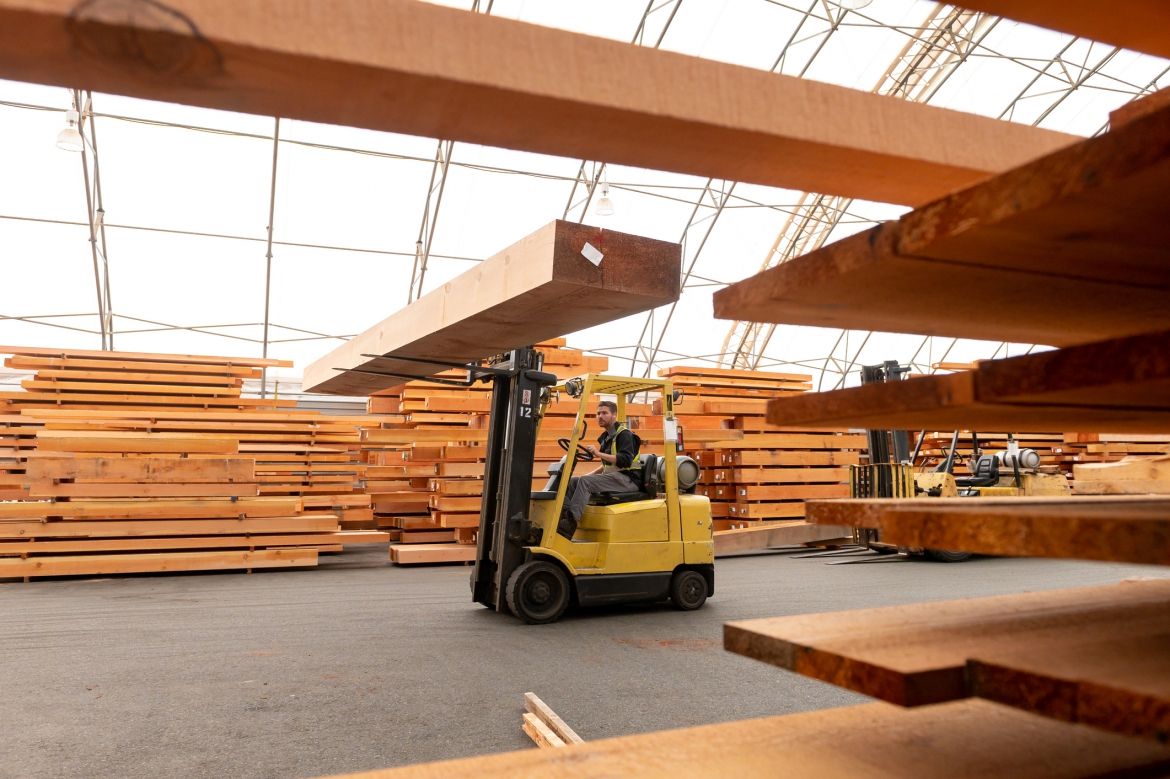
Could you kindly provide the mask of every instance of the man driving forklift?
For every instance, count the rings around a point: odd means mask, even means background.
[[[641,465],[639,456],[640,438],[617,419],[617,403],[603,399],[598,405],[596,413],[597,425],[604,430],[598,439],[598,446],[589,445],[585,447],[587,452],[601,461],[602,467],[589,474],[570,477],[564,508],[558,523],[557,533],[567,539],[571,540],[582,517],[586,506],[593,495],[602,492],[628,492],[642,489],[641,478]]]

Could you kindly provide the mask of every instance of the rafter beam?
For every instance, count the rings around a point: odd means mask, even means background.
[[[73,0],[0,0],[0,78],[69,85],[150,99],[464,141],[903,204],[920,204],[1071,143],[1071,136],[797,78],[406,0],[346,0],[326,4],[299,0],[260,0],[239,4],[201,0],[173,0],[169,3],[77,3]]]

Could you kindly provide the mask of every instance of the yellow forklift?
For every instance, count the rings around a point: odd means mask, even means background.
[[[698,609],[714,591],[714,550],[710,504],[706,497],[693,494],[700,470],[693,459],[679,455],[681,433],[672,409],[676,398],[670,379],[629,378],[590,374],[563,381],[542,370],[542,355],[528,346],[490,359],[485,366],[467,366],[468,382],[491,381],[493,385],[476,563],[471,577],[472,600],[497,611],[510,612],[531,625],[556,621],[570,605],[584,606],[669,600],[680,610]],[[616,396],[618,420],[625,421],[627,397],[650,390],[662,393],[664,456],[641,454],[642,489],[626,493],[600,493],[587,508],[571,540],[558,535],[557,527],[574,467],[593,458],[583,445],[591,433],[588,422],[599,394]],[[549,468],[549,479],[543,490],[532,491],[533,464],[540,423],[550,402],[563,394],[578,401],[578,411],[571,435],[558,441],[567,454]]]
[[[977,433],[972,433],[972,454],[968,461],[969,475],[956,477],[954,473],[959,445],[960,432],[955,430],[945,458],[933,471],[921,472],[916,467],[926,431],[920,431],[913,453],[909,449],[909,432],[902,430],[868,430],[869,464],[850,467],[851,498],[898,498],[931,497],[957,498],[1023,496],[1066,496],[1072,493],[1068,479],[1054,466],[1042,466],[1039,454],[1033,449],[1021,449],[1012,434],[1008,434],[1006,452],[985,454],[981,450]],[[971,553],[959,550],[897,548],[883,542],[877,529],[854,528],[854,539],[857,544],[881,553],[907,552],[940,562],[960,562],[971,558]],[[888,360],[879,365],[863,367],[861,373],[862,384],[904,380],[910,368]]]

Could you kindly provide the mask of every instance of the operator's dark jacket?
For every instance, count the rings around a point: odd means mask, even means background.
[[[624,427],[617,432],[614,450],[616,457],[616,467],[620,469],[629,469],[634,458],[639,452],[633,432]],[[611,435],[607,432],[603,432],[599,439],[599,451],[608,452]],[[638,475],[630,471],[625,472],[637,479]]]

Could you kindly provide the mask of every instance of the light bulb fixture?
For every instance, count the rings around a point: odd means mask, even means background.
[[[78,111],[74,109],[70,109],[66,114],[67,127],[61,130],[57,137],[56,143],[57,147],[63,150],[75,152],[81,152],[84,145],[82,137],[78,129],[79,117]]]
[[[609,196],[609,188],[608,183],[602,183],[601,196],[596,205],[595,212],[597,215],[604,216],[614,215],[615,211],[614,203]]]
[[[833,0],[837,5],[843,9],[856,11],[866,7],[872,3],[872,0]]]

